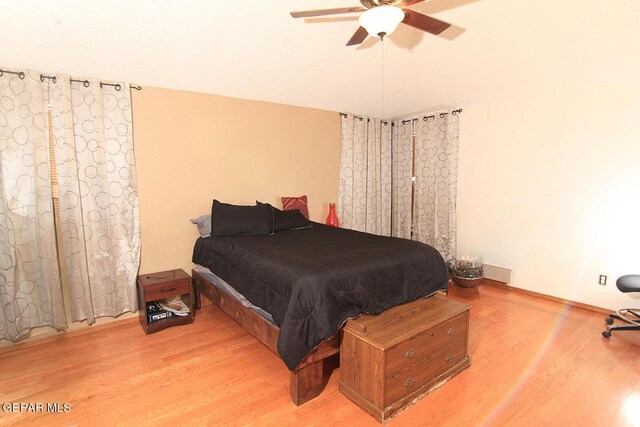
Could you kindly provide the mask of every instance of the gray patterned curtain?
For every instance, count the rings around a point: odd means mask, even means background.
[[[60,329],[66,328],[59,262],[64,264],[69,289],[72,321],[87,320],[91,325],[100,316],[115,316],[137,309],[135,280],[140,262],[140,226],[132,131],[131,98],[128,84],[103,85],[98,81],[88,81],[88,85],[70,81],[70,76],[58,74],[55,79],[42,78],[39,72],[27,71],[23,75],[4,73],[0,78],[0,339],[18,340],[34,327],[48,325]],[[59,189],[59,226],[62,237],[62,254],[57,253],[53,199],[56,188],[52,188],[50,167],[53,156]],[[50,153],[49,131],[53,138],[53,152]]]
[[[48,80],[41,81],[39,73],[26,72],[23,79],[14,74],[5,73],[0,78],[0,338],[15,341],[27,334],[32,328],[46,325],[59,329],[67,328],[64,310],[60,272],[57,260],[57,255],[52,193],[49,164],[49,130],[53,132],[54,137],[63,140],[69,135],[69,131],[48,121],[48,105],[57,110],[69,111],[69,98],[64,96],[56,85]]]
[[[342,145],[338,212],[342,227],[384,235],[388,235],[421,241],[438,249],[446,261],[456,257],[456,207],[458,151],[458,115],[448,111],[394,121],[392,126],[383,126],[379,120],[358,117],[348,114],[342,116]],[[412,192],[412,172],[415,167],[415,179]]]
[[[399,120],[394,123],[393,154],[393,185],[392,222],[393,226],[392,231],[392,236],[411,239],[411,212],[412,194],[411,189],[413,150],[413,124],[414,120]]]
[[[392,160],[391,143],[392,127],[390,122],[386,122],[376,119],[345,114],[342,118],[342,149],[341,154],[338,214],[341,226],[360,231],[383,235],[390,235],[391,229],[391,209],[392,183],[391,178]]]
[[[420,117],[416,122],[416,150],[415,154],[416,172],[416,180],[414,190],[414,239],[428,244],[436,248],[446,261],[456,257],[456,208],[459,128],[459,116],[451,111],[426,116]]]
[[[74,143],[72,147],[56,145],[58,173],[65,168],[65,185],[61,186],[61,215],[65,260],[69,276],[72,319],[77,321],[86,319],[91,325],[96,317],[109,316],[114,317],[137,308],[136,278],[140,260],[140,225],[135,161],[133,147],[131,102],[129,85],[121,82],[117,86],[101,85],[99,81],[89,80],[89,86],[75,82],[70,93],[73,107]]]

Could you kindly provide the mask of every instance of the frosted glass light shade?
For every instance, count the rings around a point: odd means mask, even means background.
[[[405,16],[404,12],[400,8],[393,6],[377,6],[366,11],[360,16],[359,21],[360,25],[366,29],[371,36],[380,36],[381,38],[392,33],[403,20]]]

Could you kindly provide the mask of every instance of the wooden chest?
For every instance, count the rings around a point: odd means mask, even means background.
[[[348,321],[345,326],[340,351],[340,365],[341,377],[338,390],[379,421],[383,423],[425,394],[438,387],[470,365],[467,346],[468,340],[469,306],[437,296],[433,296],[392,308],[377,316],[367,315]]]

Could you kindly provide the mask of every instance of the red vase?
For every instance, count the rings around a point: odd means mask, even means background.
[[[326,222],[327,225],[335,227],[339,227],[339,223],[337,215],[335,209],[335,204],[330,202],[329,207],[329,213]]]

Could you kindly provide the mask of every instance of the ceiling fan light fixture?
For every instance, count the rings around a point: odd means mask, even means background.
[[[381,38],[391,34],[403,20],[406,14],[399,8],[395,6],[378,6],[367,10],[360,16],[359,21],[360,25],[366,29],[371,36],[378,36]]]

